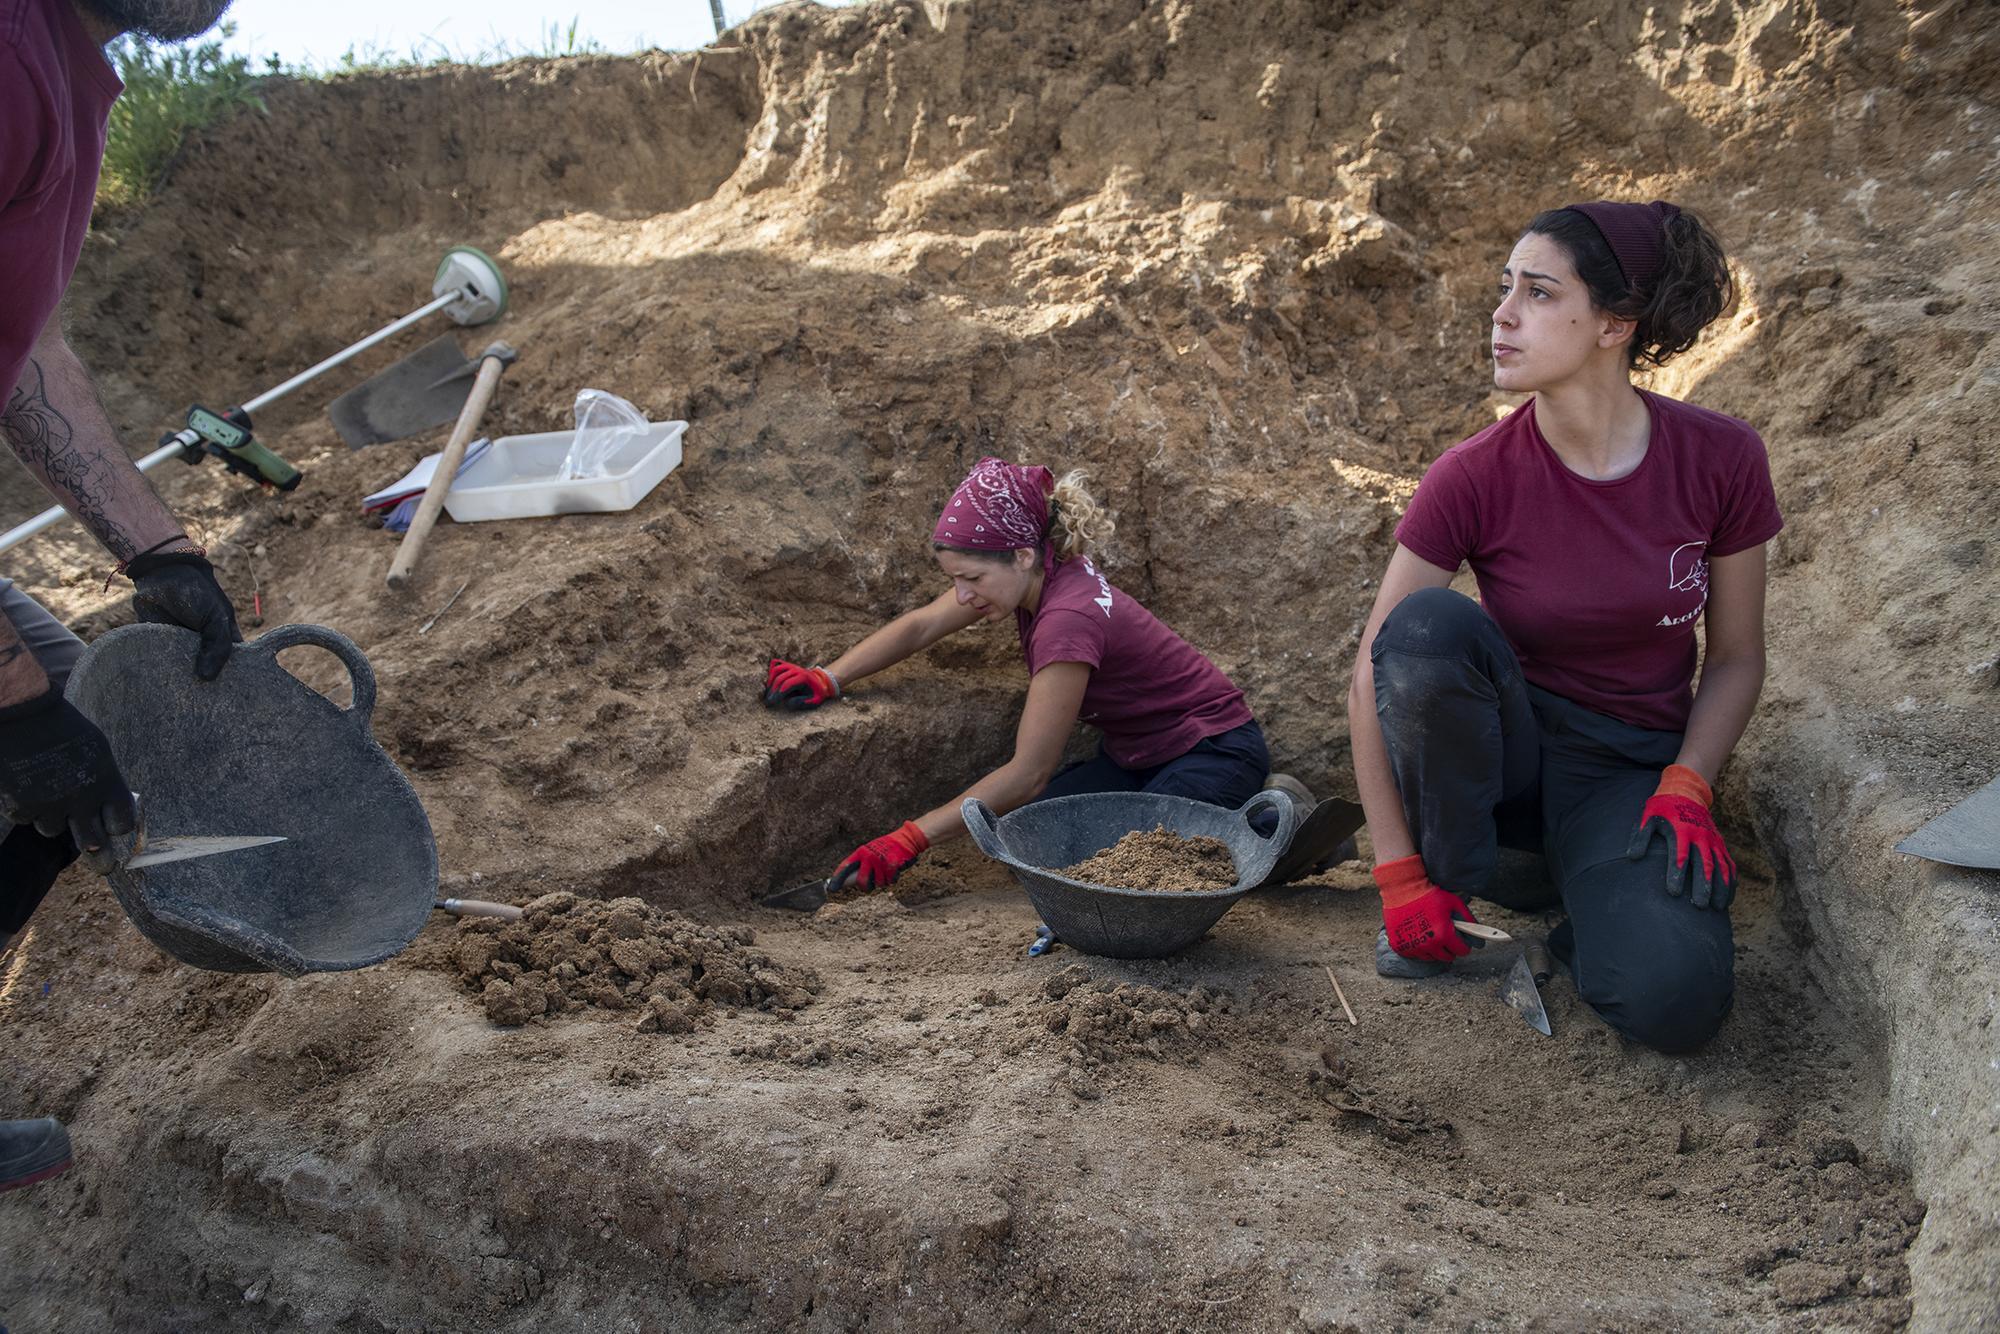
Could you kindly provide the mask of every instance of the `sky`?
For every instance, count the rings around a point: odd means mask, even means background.
[[[577,21],[577,36],[615,54],[648,48],[687,49],[708,44],[716,39],[708,0],[482,0],[478,5],[437,0],[344,0],[338,4],[303,3],[299,0],[237,0],[224,18],[237,29],[225,46],[259,61],[274,53],[287,65],[335,66],[350,48],[359,56],[392,59],[477,56],[503,46],[514,53],[545,52],[553,25],[558,49],[565,43],[572,18]],[[724,0],[725,21],[736,24],[773,0]]]

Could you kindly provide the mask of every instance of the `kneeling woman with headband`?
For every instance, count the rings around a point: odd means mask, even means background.
[[[1100,573],[1091,554],[1115,526],[1074,470],[1057,482],[1050,470],[984,458],[945,505],[933,533],[934,558],[953,586],[928,603],[897,617],[821,668],[774,660],[767,669],[765,701],[771,707],[808,710],[837,699],[856,683],[978,622],[1013,618],[1031,679],[1011,758],[951,800],[860,846],[837,866],[833,886],[884,887],[933,843],[964,833],[960,803],[975,796],[1001,814],[1039,798],[1107,791],[1166,793],[1237,808],[1261,788],[1270,769],[1265,740],[1240,691],[1212,662]],[[1083,720],[1103,733],[1099,756],[1057,772],[1072,731]]]

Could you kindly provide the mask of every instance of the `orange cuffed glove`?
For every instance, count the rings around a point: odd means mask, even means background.
[[[1373,873],[1382,897],[1384,925],[1391,948],[1405,958],[1446,962],[1469,953],[1470,948],[1451,924],[1454,916],[1473,923],[1477,920],[1460,898],[1431,883],[1419,853],[1375,866]]]
[[[914,822],[906,822],[895,831],[867,842],[840,863],[828,887],[828,893],[838,892],[852,881],[864,889],[879,889],[893,882],[900,873],[929,847],[928,838]]]
[[[766,707],[798,711],[812,709],[841,696],[840,684],[834,676],[822,667],[804,667],[788,661],[773,658],[769,661],[763,696]]]
[[[1628,848],[1628,860],[1641,860],[1647,853],[1655,832],[1668,838],[1670,857],[1665,891],[1674,898],[1688,892],[1692,906],[1725,911],[1734,897],[1737,868],[1711,815],[1712,793],[1709,785],[1696,771],[1677,763],[1665,767],[1656,791],[1645,804]]]

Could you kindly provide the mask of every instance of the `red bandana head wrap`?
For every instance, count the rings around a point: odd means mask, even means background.
[[[1054,487],[1054,476],[1046,467],[1013,465],[991,456],[980,459],[946,504],[934,529],[932,541],[946,546],[985,551],[1006,551],[1039,546],[1046,539],[1050,516],[1049,499]]]
[[[1588,218],[1605,238],[1629,290],[1638,293],[1649,292],[1661,268],[1664,256],[1664,230],[1669,221],[1681,213],[1678,207],[1665,201],[1657,200],[1645,205],[1602,201],[1565,206]]]

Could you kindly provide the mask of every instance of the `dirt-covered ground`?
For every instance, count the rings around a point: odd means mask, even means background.
[[[534,929],[436,921],[390,965],[299,981],[197,974],[158,955],[87,876],[67,877],[0,971],[0,1111],[62,1115],[80,1146],[70,1175],[0,1200],[0,1322],[17,1329],[1073,1328],[1979,1328],[1996,1320],[2000,903],[1991,878],[1918,866],[1887,848],[1993,775],[2000,696],[1995,466],[1995,37],[1973,4],[1437,5],[939,1],[770,10],[700,54],[511,64],[290,86],[186,154],[161,200],[92,243],[71,301],[71,332],[133,442],[150,441],[191,398],[247,397],[420,301],[445,245],[481,244],[507,269],[515,310],[490,332],[519,347],[488,429],[555,429],[586,384],[690,422],[684,467],[630,514],[439,528],[412,592],[383,586],[392,547],[356,505],[438,440],[347,452],[310,391],[258,423],[309,475],[291,497],[177,466],[162,489],[209,541],[240,608],[337,627],[367,651],[382,681],[376,728],[429,807],[450,893],[540,904]],[[810,716],[767,714],[754,692],[767,653],[822,659],[937,585],[923,539],[949,484],[981,453],[1091,468],[1121,523],[1108,570],[1246,686],[1284,769],[1346,793],[1345,678],[1395,517],[1430,457],[1505,409],[1481,356],[1494,272],[1520,224],[1542,206],[1601,195],[1673,198],[1710,216],[1741,267],[1740,308],[1655,386],[1751,420],[1766,436],[1787,528],[1773,547],[1771,685],[1722,793],[1740,859],[1738,1009],[1709,1050],[1675,1061],[1621,1045],[1557,981],[1549,1041],[1497,1002],[1492,967],[1417,985],[1376,980],[1365,863],[1238,905],[1200,945],[1164,963],[1026,956],[1033,911],[967,844],[939,849],[890,894],[797,918],[753,903],[948,794],[1006,752],[1023,683],[1009,634],[970,633]],[[90,635],[127,617],[97,552],[67,531],[8,553],[7,571]],[[43,503],[18,476],[0,494],[8,520]],[[337,671],[305,650],[295,670],[339,694]]]

